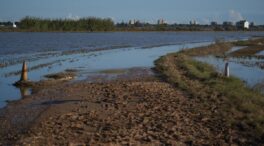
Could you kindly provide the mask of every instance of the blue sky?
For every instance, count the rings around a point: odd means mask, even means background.
[[[0,21],[5,21],[9,20],[13,21],[18,20],[26,16],[33,16],[47,18],[73,18],[93,16],[102,17],[109,17],[119,22],[123,20],[126,21],[130,19],[138,19],[142,21],[152,22],[152,23],[156,22],[158,18],[163,18],[170,23],[187,23],[191,20],[196,20],[200,23],[208,23],[211,21],[216,21],[220,23],[225,20],[234,21],[242,19],[246,19],[250,21],[253,21],[257,24],[264,24],[264,0],[0,0]]]

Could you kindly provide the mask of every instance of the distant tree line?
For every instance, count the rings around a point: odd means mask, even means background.
[[[82,18],[77,20],[67,19],[44,19],[32,17],[25,17],[19,22],[18,27],[23,30],[36,31],[92,31],[90,32],[97,31],[113,31],[115,27],[114,22],[110,19],[105,19],[93,17],[86,18]]]
[[[230,22],[225,22],[222,24],[217,24],[215,21],[210,24],[205,24],[203,25],[194,23],[186,24],[173,24],[161,23],[153,24],[149,23],[141,22],[139,20],[131,22],[123,22],[115,24],[111,19],[107,18],[106,19],[102,18],[92,17],[82,18],[77,20],[69,19],[46,19],[34,17],[26,17],[18,22],[0,22],[0,31],[36,31],[40,32],[51,31],[82,31],[86,32],[103,31],[242,31],[264,31],[264,25],[257,25],[251,24],[249,29],[242,29],[234,25]],[[14,28],[14,24],[16,25]]]
[[[7,22],[0,22],[0,26],[12,26],[13,24],[13,23],[9,21]]]
[[[209,24],[169,24],[165,23],[163,24],[151,24],[138,21],[137,21],[133,24],[128,23],[124,22],[118,23],[116,25],[116,30],[121,31],[264,31],[264,25],[256,25],[252,24],[249,29],[240,28],[233,24],[227,23],[225,22],[222,24],[213,23]]]

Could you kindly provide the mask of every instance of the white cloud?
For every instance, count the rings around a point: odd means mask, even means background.
[[[229,20],[233,22],[237,22],[238,21],[243,20],[243,16],[241,15],[242,14],[234,10],[230,10],[229,13]]]

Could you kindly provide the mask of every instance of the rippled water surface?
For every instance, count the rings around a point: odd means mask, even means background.
[[[39,52],[46,51],[82,49],[107,48],[120,47],[124,46],[139,47],[149,47],[158,45],[177,44],[181,43],[202,42],[213,41],[216,39],[223,39],[227,40],[238,39],[242,39],[254,36],[263,36],[264,34],[263,32],[124,32],[102,33],[29,33],[23,32],[6,33],[0,32],[0,55],[7,54],[15,54]]]

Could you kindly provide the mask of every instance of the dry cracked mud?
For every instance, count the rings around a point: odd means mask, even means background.
[[[192,98],[168,83],[159,80],[154,78],[143,78],[134,80],[119,80],[100,83],[89,83],[85,82],[71,83],[67,83],[60,86],[54,86],[40,91],[23,99],[9,104],[10,105],[1,112],[1,145],[95,145],[159,145],[163,144],[178,145],[224,145],[230,143],[230,138],[228,129],[222,120],[217,118],[217,104],[222,103],[212,102],[212,106],[207,107],[200,103],[199,98]]]

